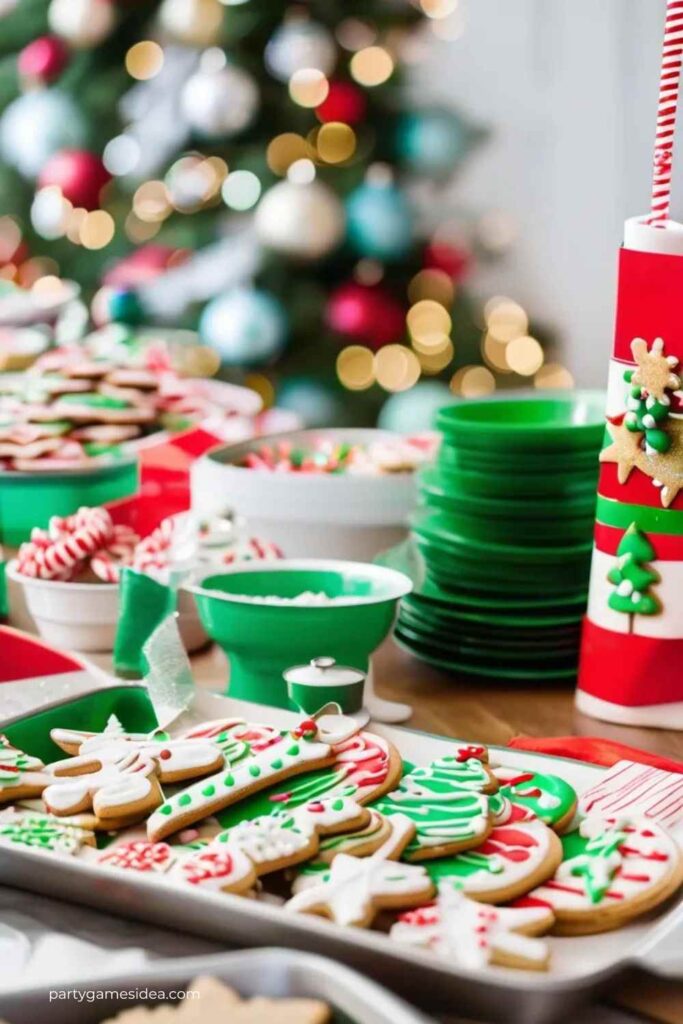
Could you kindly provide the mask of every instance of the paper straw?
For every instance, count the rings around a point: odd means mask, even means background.
[[[683,58],[683,0],[668,0],[667,7],[662,57],[653,171],[651,215],[648,223],[664,228],[669,215],[674,138],[681,66]]]

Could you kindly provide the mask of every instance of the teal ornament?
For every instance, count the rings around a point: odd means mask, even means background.
[[[454,400],[447,384],[436,381],[421,381],[408,390],[391,395],[383,405],[379,415],[378,426],[382,429],[410,434],[434,429],[435,420],[437,411]]]
[[[219,353],[223,362],[228,366],[261,365],[268,363],[277,357],[285,346],[287,334],[287,320],[284,308],[276,298],[263,290],[246,287],[238,287],[212,299],[203,310],[199,324],[199,332],[203,342],[214,347]]]
[[[142,323],[144,319],[144,311],[138,293],[129,289],[114,289],[109,297],[107,307],[110,321],[126,325],[137,325]]]
[[[0,157],[27,179],[36,179],[49,158],[61,149],[80,148],[86,144],[86,128],[81,109],[68,94],[58,89],[40,89],[25,92],[7,106],[0,120]]]
[[[403,192],[393,182],[376,182],[367,179],[351,193],[346,200],[347,228],[347,240],[350,246],[358,255],[386,261],[397,260],[404,256],[411,247],[413,231],[413,216],[411,208]]]
[[[303,377],[290,377],[277,390],[277,406],[298,413],[306,427],[323,427],[337,424],[343,411],[340,401],[326,385],[314,379]]]
[[[453,112],[442,109],[434,109],[403,114],[398,123],[396,134],[396,151],[400,159],[416,171],[436,175],[449,173],[457,162],[463,158],[468,148],[466,130],[461,120]]]

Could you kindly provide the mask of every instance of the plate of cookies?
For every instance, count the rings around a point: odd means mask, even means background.
[[[497,1020],[552,1020],[634,964],[672,977],[683,972],[675,947],[683,932],[683,776],[625,761],[607,770],[579,762],[360,722],[326,708],[311,717],[203,693],[167,732],[159,730],[144,687],[113,686],[5,723],[0,754],[0,870],[5,883],[238,945],[279,945],[324,953],[385,983],[427,1010],[457,1004],[458,1011]]]

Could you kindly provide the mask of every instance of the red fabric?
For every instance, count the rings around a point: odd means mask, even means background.
[[[651,479],[641,472],[634,469],[625,483],[620,484],[617,477],[618,467],[611,463],[603,463],[600,467],[598,487],[598,493],[605,498],[615,499],[623,503],[640,505],[661,509],[660,489],[653,485]],[[671,509],[683,510],[683,491],[681,491],[670,505]]]
[[[554,756],[563,757],[608,767],[621,760],[627,760],[648,765],[672,772],[683,773],[683,762],[671,759],[618,742],[599,737],[576,737],[572,736],[544,738],[521,736],[512,739],[507,746],[517,749]]]
[[[647,537],[655,551],[655,559],[662,561],[683,561],[683,535],[679,536],[663,534],[657,535],[648,532]],[[618,547],[624,535],[625,531],[621,528],[608,526],[596,522],[594,534],[595,545],[598,550],[607,554],[616,556]]]
[[[578,685],[579,689],[593,696],[627,707],[649,706],[683,701],[683,638],[668,639],[613,632],[584,619]]]
[[[683,318],[681,314],[681,295],[683,291],[683,260],[680,256],[639,252],[622,248],[619,257],[619,277],[614,349],[614,357],[632,363],[631,343],[634,338],[641,337],[650,345],[656,337],[664,338],[666,354],[683,359]]]
[[[73,656],[52,647],[39,639],[8,626],[0,626],[0,684],[7,682],[15,682],[19,680],[85,670],[82,662]]]

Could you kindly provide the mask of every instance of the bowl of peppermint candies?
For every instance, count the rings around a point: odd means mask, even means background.
[[[416,470],[434,457],[436,441],[432,435],[406,436],[376,429],[333,428],[287,432],[216,449],[194,462],[191,473],[192,506],[199,515],[220,514],[227,508],[247,521],[252,532],[268,537],[286,550],[288,557],[317,557],[369,561],[382,551],[400,542],[407,534],[407,523],[417,504]]]

